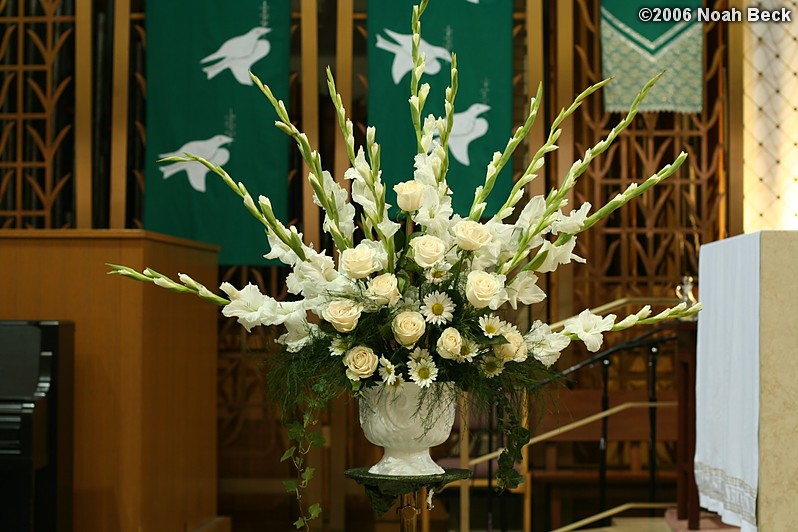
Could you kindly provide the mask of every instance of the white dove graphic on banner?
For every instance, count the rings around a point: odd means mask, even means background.
[[[465,111],[454,114],[452,129],[449,140],[449,146],[450,152],[454,158],[464,166],[470,166],[470,161],[468,150],[471,142],[485,135],[489,128],[488,120],[479,116],[479,115],[490,110],[490,106],[480,103],[474,103]]]
[[[182,156],[187,153],[199,156],[217,165],[224,165],[230,160],[230,151],[221,147],[233,141],[231,137],[224,135],[217,135],[205,140],[197,140],[188,142],[174,152],[160,154],[159,157],[164,158],[175,156]],[[167,179],[173,175],[182,171],[186,171],[190,185],[199,192],[206,192],[206,177],[209,170],[203,165],[197,162],[190,162],[177,162],[159,167],[163,174],[163,178]]]
[[[218,50],[202,59],[200,64],[216,61],[216,63],[203,67],[203,71],[207,74],[209,80],[229,68],[237,81],[244,85],[252,85],[253,83],[249,75],[249,71],[254,63],[266,56],[270,52],[271,46],[270,41],[259,38],[272,31],[268,28],[258,26],[253,28],[244,34],[230,38],[221,45]]]
[[[395,54],[392,66],[392,76],[395,84],[399,84],[404,76],[413,69],[412,52],[412,35],[398,33],[386,28],[384,32],[393,40],[388,40],[381,35],[377,35],[376,47]],[[418,51],[425,54],[426,59],[425,72],[430,75],[434,75],[441,71],[442,66],[441,61],[451,62],[451,53],[446,48],[432,45],[421,38]]]

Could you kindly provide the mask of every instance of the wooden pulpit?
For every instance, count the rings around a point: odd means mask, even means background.
[[[217,308],[193,296],[174,293],[146,283],[108,275],[105,263],[124,264],[140,270],[147,266],[172,277],[183,271],[213,289],[217,279],[217,250],[211,246],[142,231],[128,230],[0,230],[0,319],[69,320],[75,323],[74,395],[74,531],[229,531],[229,520],[217,517],[216,360]]]

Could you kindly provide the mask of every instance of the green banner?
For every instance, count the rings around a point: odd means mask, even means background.
[[[606,112],[622,112],[627,110],[642,87],[657,74],[664,73],[639,107],[641,111],[665,111],[695,113],[701,112],[703,101],[703,25],[699,22],[699,9],[703,0],[664,0],[653,5],[647,0],[601,0],[601,38],[602,76],[616,78],[602,89]]]
[[[431,90],[421,119],[429,114],[444,116],[444,90],[450,84],[451,52],[456,52],[459,75],[459,89],[456,97],[454,126],[450,141],[450,167],[447,180],[453,192],[453,207],[456,213],[467,215],[477,186],[484,183],[486,168],[494,152],[503,150],[512,132],[512,0],[432,0],[421,18],[422,36],[421,51],[426,53],[426,69],[421,81],[429,83]],[[388,201],[393,204],[393,184],[412,179],[416,140],[413,131],[409,105],[411,70],[411,23],[413,0],[368,2],[368,74],[369,80],[368,123],[376,127],[377,141],[382,145],[381,158],[382,178],[388,185]],[[512,164],[508,164],[498,178],[483,216],[490,217],[505,200],[512,186]]]
[[[243,182],[256,200],[259,194],[269,195],[278,216],[285,221],[288,190],[289,146],[287,137],[273,126],[275,114],[268,101],[250,79],[249,70],[270,86],[277,97],[288,100],[290,2],[274,0],[237,0],[233,2],[148,0],[147,5],[147,127],[144,226],[149,230],[219,245],[221,264],[263,265],[269,262],[262,256],[270,250],[262,225],[247,212],[238,196],[216,175],[197,162],[157,164],[157,159],[186,152],[198,155],[224,167],[234,180]]]

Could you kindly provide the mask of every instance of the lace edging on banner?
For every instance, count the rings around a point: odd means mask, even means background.
[[[724,507],[733,512],[752,525],[756,525],[756,511],[757,489],[741,479],[730,475],[721,469],[699,462],[695,462],[694,467],[696,484],[700,493],[704,494],[721,503]]]

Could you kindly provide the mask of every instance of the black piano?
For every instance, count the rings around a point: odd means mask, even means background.
[[[72,323],[51,321],[0,321],[0,530],[14,532],[72,531],[73,414],[74,327]]]

